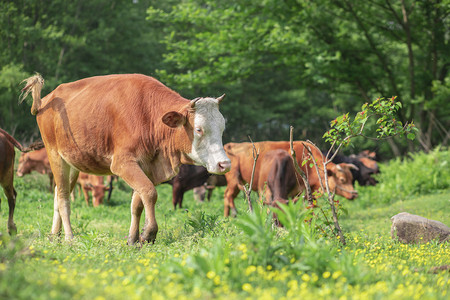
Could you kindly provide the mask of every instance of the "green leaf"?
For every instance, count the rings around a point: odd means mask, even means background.
[[[413,133],[409,133],[407,136],[408,139],[413,140],[415,139],[415,134]]]

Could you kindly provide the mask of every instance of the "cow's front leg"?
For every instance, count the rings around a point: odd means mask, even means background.
[[[128,244],[131,245],[137,242],[139,238],[139,222],[142,211],[142,209],[145,209],[146,224],[140,239],[141,242],[154,242],[156,238],[158,227],[155,215],[155,206],[157,199],[157,193],[155,187],[136,162],[132,159],[128,159],[125,157],[115,156],[111,167],[111,171],[122,178],[134,191],[131,206],[131,225],[128,240]]]
[[[143,209],[144,208],[143,203],[139,195],[136,191],[134,191],[132,196],[131,209],[131,223],[128,238],[128,244],[131,245],[137,242],[139,238],[139,227],[140,219]],[[144,224],[144,227],[146,227],[146,224]]]

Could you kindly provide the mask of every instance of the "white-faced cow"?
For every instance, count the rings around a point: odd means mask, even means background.
[[[18,148],[22,152],[27,152],[36,149],[42,148],[44,144],[35,144],[25,149],[21,144],[5,131],[2,129],[0,129],[0,185],[3,189],[8,201],[9,209],[8,224],[7,222],[8,233],[13,234],[17,232],[17,229],[13,219],[15,207],[17,193],[13,186],[14,168],[14,164],[15,154],[14,147]]]
[[[210,173],[223,174],[230,169],[231,164],[223,149],[222,138],[225,122],[219,110],[219,104],[223,98],[197,98],[193,100],[187,100],[152,77],[136,74],[113,75],[92,77],[70,83],[62,84],[41,100],[40,93],[44,82],[42,77],[38,74],[27,79],[23,99],[31,90],[33,98],[31,113],[35,115],[48,154],[56,185],[52,234],[58,234],[63,223],[66,240],[74,238],[70,221],[70,206],[69,195],[75,186],[79,171],[100,175],[117,174],[134,190],[131,203],[131,224],[128,239],[128,244],[133,244],[139,240],[139,223],[143,208],[145,211],[146,225],[140,237],[141,242],[151,242],[155,240],[158,229],[155,213],[155,205],[157,198],[155,185],[168,180],[177,174],[180,164],[198,164],[206,167]]]

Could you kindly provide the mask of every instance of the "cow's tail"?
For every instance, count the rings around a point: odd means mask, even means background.
[[[20,98],[20,102],[21,102],[27,97],[30,92],[32,93],[33,102],[31,110],[31,115],[36,115],[40,108],[41,104],[41,91],[44,84],[44,80],[42,76],[38,73],[35,73],[37,74],[24,80],[21,82],[26,82],[26,86],[22,89],[22,93]]]
[[[4,135],[7,139],[10,142],[18,149],[22,152],[29,152],[34,150],[38,150],[45,147],[42,141],[35,142],[29,146],[27,147],[23,147],[17,140],[4,130],[0,128],[0,133]]]

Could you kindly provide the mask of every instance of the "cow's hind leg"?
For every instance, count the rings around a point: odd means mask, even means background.
[[[65,239],[69,240],[73,239],[73,232],[71,227],[70,218],[70,196],[71,182],[70,184],[71,167],[60,157],[54,159],[50,159],[51,167],[54,175],[54,179],[56,184],[55,190],[54,209],[54,213],[52,229],[51,235],[59,234],[61,227],[61,222],[64,228]]]
[[[16,196],[17,194],[12,184],[9,185],[5,186],[4,187],[4,192],[7,198],[9,207],[9,213],[7,226],[8,230],[9,235],[15,235],[17,232],[17,228],[14,222],[14,213],[16,201]]]
[[[155,215],[155,206],[157,199],[157,193],[155,187],[139,166],[134,160],[120,159],[119,157],[115,157],[110,170],[115,174],[119,176],[134,190],[131,207],[131,224],[128,239],[128,244],[131,245],[137,242],[139,235],[139,222],[142,211],[142,206],[145,210],[145,223],[146,225],[141,236],[141,242],[154,242],[156,238],[158,227]]]
[[[53,223],[51,233],[53,235],[60,234],[60,233],[62,222],[61,216],[59,211],[57,187],[55,185],[54,193],[55,191],[54,198],[54,208]],[[76,169],[71,169],[70,174],[70,194],[72,198],[72,202],[74,200],[74,196],[73,192],[74,188],[76,185],[79,172],[80,171],[74,170]]]

